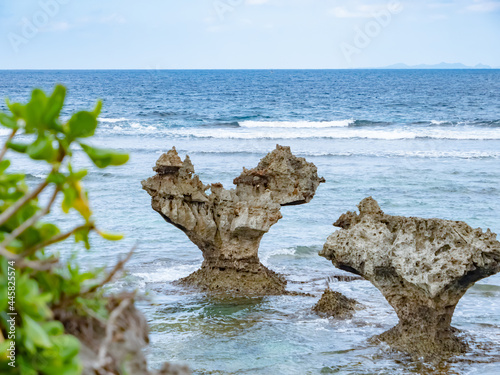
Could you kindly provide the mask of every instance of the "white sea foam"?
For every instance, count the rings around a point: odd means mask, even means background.
[[[447,121],[437,120],[431,120],[431,124],[436,125],[440,125],[446,123],[447,123]]]
[[[100,123],[101,122],[108,123],[114,123],[128,121],[128,119],[126,118],[99,118]]]
[[[225,129],[184,128],[170,131],[168,133],[175,136],[183,136],[201,138],[236,139],[295,139],[328,138],[335,139],[358,138],[385,139],[412,139],[417,137],[418,133],[407,131],[395,131],[373,130],[358,129],[338,128],[325,128],[321,129],[305,128],[291,128],[287,129],[281,128]]]
[[[245,128],[322,128],[343,127],[347,127],[354,123],[354,119],[347,119],[349,120],[325,121],[244,121],[239,123],[240,127]]]
[[[436,126],[423,128],[415,127],[349,127],[355,120],[343,120],[326,122],[302,121],[293,122],[285,121],[268,122],[246,121],[240,123],[240,127],[205,127],[201,126],[179,127],[174,127],[159,123],[155,124],[132,122],[117,123],[120,119],[106,119],[111,125],[101,127],[103,132],[115,134],[161,134],[166,136],[191,138],[238,139],[246,140],[259,139],[362,139],[397,140],[414,139],[418,138],[460,140],[500,140],[500,127],[485,127],[481,128],[468,126],[454,127],[440,126],[438,120],[433,120]]]
[[[31,175],[36,178],[43,179],[47,178],[47,174],[45,173],[32,173]]]
[[[435,139],[466,140],[500,140],[500,129],[496,128],[476,129],[446,129],[432,128],[409,130],[408,128],[378,129],[348,128],[347,127],[314,129],[316,128],[242,128],[220,129],[193,127],[191,128],[172,129],[165,131],[168,135],[184,137],[228,139],[313,139],[317,138],[332,139],[347,139],[354,138],[365,139],[398,140],[422,138]]]
[[[161,132],[162,131],[155,126],[151,125],[143,125],[138,122],[133,122],[129,124],[116,124],[113,122],[109,122],[116,125],[112,126],[104,127],[99,128],[103,131],[109,134],[148,134]],[[162,132],[165,133],[165,131]]]
[[[295,248],[282,248],[280,249],[274,250],[270,252],[261,254],[260,257],[261,261],[264,265],[269,266],[269,260],[272,258],[282,256],[292,256],[295,254],[296,250]]]
[[[160,269],[155,271],[147,272],[142,272],[132,273],[133,276],[139,278],[140,284],[144,285],[148,283],[154,283],[171,282],[187,276],[193,272],[199,267],[195,265],[181,265]]]
[[[500,152],[492,151],[494,152],[480,151],[444,151],[432,150],[424,151],[417,150],[413,151],[399,151],[377,152],[330,152],[312,151],[296,152],[297,155],[302,156],[327,156],[348,157],[353,156],[376,157],[399,157],[406,158],[404,157],[415,158],[448,158],[467,159],[500,158]]]

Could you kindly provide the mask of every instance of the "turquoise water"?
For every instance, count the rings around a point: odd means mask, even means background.
[[[330,286],[365,305],[352,319],[339,321],[320,318],[310,311],[332,275],[342,273],[316,254],[335,228],[331,225],[344,211],[353,210],[362,198],[372,195],[388,214],[464,220],[474,227],[489,228],[498,233],[500,225],[500,70],[486,71],[274,71],[226,71],[92,72],[0,72],[0,95],[23,100],[34,85],[49,88],[58,81],[69,85],[69,110],[92,107],[96,97],[104,98],[103,122],[94,143],[129,151],[132,157],[128,165],[103,172],[92,168],[86,159],[77,151],[78,165],[91,168],[86,181],[97,218],[104,228],[125,233],[128,237],[120,244],[91,239],[97,250],[79,256],[84,265],[110,265],[137,242],[139,246],[128,268],[128,275],[114,287],[136,288],[148,294],[149,301],[140,304],[151,326],[152,344],[147,355],[155,367],[166,361],[188,363],[196,374],[395,374],[423,373],[460,374],[500,374],[500,276],[489,277],[469,290],[457,307],[453,322],[470,342],[473,351],[437,368],[428,363],[413,361],[384,347],[369,344],[367,339],[392,327],[397,321],[396,315],[378,291],[368,281],[330,282]],[[312,293],[315,297],[285,296],[254,299],[213,299],[175,287],[171,282],[196,270],[202,262],[201,253],[180,231],[164,222],[150,207],[150,197],[141,189],[140,181],[154,174],[151,168],[159,155],[175,145],[181,155],[189,154],[203,182],[222,182],[227,188],[244,167],[252,167],[278,143],[291,146],[293,152],[315,163],[326,181],[309,204],[282,208],[283,218],[263,238],[260,253],[263,263],[286,276],[290,290]],[[42,166],[12,155],[18,169],[26,171],[33,185],[47,174]],[[76,248],[69,246],[58,250],[69,256]]]

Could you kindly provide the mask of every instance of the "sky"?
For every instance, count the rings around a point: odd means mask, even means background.
[[[467,65],[485,64],[500,68],[500,0],[393,0],[385,1],[351,0],[62,0],[0,0],[0,69],[332,69],[378,67],[399,63],[413,65],[461,62]]]

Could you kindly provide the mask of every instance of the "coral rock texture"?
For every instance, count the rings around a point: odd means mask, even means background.
[[[204,185],[194,173],[194,168],[188,156],[181,162],[175,148],[160,157],[155,168],[156,175],[142,182],[143,188],[152,196],[152,208],[156,211],[167,221],[183,231],[193,243],[199,247],[203,254],[204,259],[201,269],[180,281],[182,284],[194,286],[206,291],[241,294],[284,294],[286,283],[283,277],[270,270],[260,263],[258,256],[258,248],[263,235],[282,217],[280,210],[281,206],[303,204],[309,202],[313,197],[318,186],[324,179],[318,177],[316,167],[302,158],[294,157],[289,148],[278,145],[276,149],[263,158],[256,168],[250,170],[244,169],[241,175],[234,180],[235,189],[227,190],[219,183]]]
[[[355,310],[356,310],[357,302],[353,299],[348,298],[339,292],[333,291],[330,289],[326,289],[317,304],[313,307],[313,311],[320,315],[324,315],[329,317],[342,318],[351,318]]]
[[[348,212],[342,215],[334,225],[343,228],[329,237],[320,254],[330,260],[338,268],[360,275],[374,284],[381,292],[395,310],[399,318],[399,324],[376,338],[380,341],[384,341],[394,348],[417,356],[445,356],[464,352],[468,347],[455,335],[456,329],[450,326],[455,307],[467,290],[477,281],[500,271],[500,245],[494,233],[472,228],[463,222],[438,219],[428,219],[387,215],[380,208],[377,202],[369,196],[359,204],[359,214]]]

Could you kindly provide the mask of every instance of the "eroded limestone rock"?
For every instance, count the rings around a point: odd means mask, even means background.
[[[313,307],[313,311],[321,315],[338,318],[351,318],[356,310],[357,302],[353,299],[348,298],[340,293],[327,288],[324,292],[322,296],[315,306]]]
[[[472,228],[463,222],[438,219],[428,219],[387,215],[380,208],[377,202],[369,196],[359,204],[359,214],[348,212],[342,215],[334,225],[343,228],[329,237],[320,254],[333,262],[338,268],[360,275],[374,284],[381,292],[395,310],[399,318],[398,325],[377,337],[395,348],[415,355],[432,356],[443,356],[464,352],[467,347],[455,334],[455,329],[450,326],[455,307],[460,299],[475,282],[500,271],[500,245],[494,233]]]
[[[277,146],[277,148],[262,159],[256,168],[250,170],[244,169],[242,174],[234,180],[235,189],[227,190],[219,183],[205,186],[194,173],[194,169],[188,155],[179,169],[173,169],[173,164],[179,165],[179,160],[175,148],[161,156],[156,167],[156,175],[142,182],[143,188],[152,196],[152,208],[159,213],[168,222],[185,232],[189,239],[199,247],[205,259],[200,270],[181,280],[184,284],[198,287],[206,291],[219,292],[230,292],[240,294],[280,294],[284,292],[286,283],[284,278],[262,265],[258,257],[258,248],[263,235],[282,217],[280,210],[281,206],[307,203],[312,199],[318,186],[324,179],[318,177],[316,167],[302,158],[295,157],[288,147]]]

